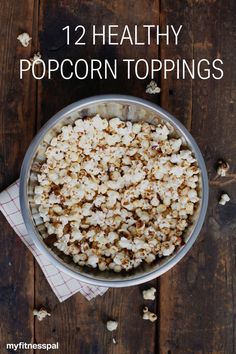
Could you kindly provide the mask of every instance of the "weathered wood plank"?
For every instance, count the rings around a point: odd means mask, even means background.
[[[235,213],[235,177],[223,178],[216,179],[215,164],[219,158],[226,158],[231,163],[231,174],[235,173],[235,158],[236,150],[235,139],[236,133],[235,110],[235,79],[234,60],[236,52],[236,34],[235,21],[236,5],[234,1],[192,1],[172,2],[167,0],[162,2],[162,15],[165,22],[182,24],[192,40],[178,49],[183,57],[191,57],[191,45],[193,49],[192,54],[196,60],[203,58],[211,59],[216,57],[224,59],[224,79],[219,81],[211,79],[205,80],[195,79],[191,85],[190,80],[182,81],[172,80],[165,83],[165,91],[162,97],[162,104],[186,124],[196,139],[205,157],[210,179],[210,198],[207,218],[204,227],[198,240],[191,251],[176,267],[161,278],[160,285],[160,353],[166,354],[201,353],[228,354],[235,353],[235,280],[235,241],[236,220]],[[218,199],[221,191],[227,191],[231,198],[231,202],[224,207],[218,205]],[[162,48],[162,58],[169,56],[176,52],[174,48]],[[168,97],[167,93],[169,89],[173,90],[174,95]],[[224,183],[230,179],[231,183]]]
[[[134,74],[130,80],[127,80],[126,73],[123,69],[122,59],[131,58],[137,59],[144,58],[148,61],[152,58],[158,58],[158,47],[154,45],[149,47],[145,46],[130,46],[127,42],[120,46],[99,45],[93,46],[91,36],[91,25],[95,23],[97,30],[101,29],[102,25],[117,24],[122,28],[125,24],[129,24],[131,28],[136,24],[159,24],[158,0],[140,1],[131,1],[107,2],[102,0],[96,1],[71,1],[61,1],[59,6],[54,2],[42,5],[42,13],[41,24],[42,32],[40,33],[41,51],[44,61],[50,58],[57,59],[60,63],[64,58],[69,58],[73,61],[83,58],[88,60],[92,58],[99,59],[103,59],[107,58],[110,60],[117,58],[119,62],[119,74],[116,80],[110,77],[106,80],[102,80],[97,76],[92,79],[80,80],[75,77],[69,80],[64,80],[57,73],[52,80],[44,79],[42,83],[41,108],[39,120],[40,124],[44,123],[47,120],[56,112],[64,106],[82,98],[100,94],[110,93],[131,94],[150,99],[157,100],[157,97],[151,97],[145,93],[146,84],[150,81],[149,78],[142,80],[135,79]],[[87,32],[86,38],[88,43],[85,47],[75,46],[74,45],[66,46],[66,34],[61,29],[67,25],[70,25],[72,29],[79,24],[85,25]],[[78,38],[72,33],[73,41]]]
[[[17,40],[19,34],[26,31],[32,36],[34,35],[35,17],[37,2],[27,1],[21,2],[17,1],[1,1],[0,6],[1,28],[0,65],[0,152],[0,191],[19,177],[21,162],[27,147],[34,134],[35,126],[35,108],[36,86],[30,75],[26,75],[21,82],[19,78],[19,58],[29,58],[34,48],[34,40],[28,48],[23,48]],[[1,234],[0,243],[1,253],[0,266],[1,270],[0,289],[0,343],[1,353],[6,353],[6,343],[17,343],[22,341],[29,343],[33,340],[34,333],[32,312],[34,299],[34,264],[33,257],[6,222],[2,215],[0,215],[0,224]]]
[[[80,295],[76,295],[60,305],[49,287],[40,270],[37,267],[36,274],[36,305],[46,304],[51,310],[53,315],[47,319],[47,324],[36,322],[36,341],[41,342],[54,342],[59,341],[61,353],[79,354],[120,353],[124,354],[137,353],[151,354],[155,352],[156,329],[155,324],[144,322],[141,315],[141,309],[143,302],[141,292],[143,286],[117,290],[110,290],[103,297],[99,297],[89,302]],[[68,48],[65,45],[65,38],[60,29],[67,25],[72,25],[82,24],[88,27],[92,24],[109,24],[130,25],[142,23],[159,23],[158,1],[129,1],[109,2],[100,0],[94,1],[87,1],[63,0],[59,5],[54,2],[42,2],[40,19],[42,30],[40,37],[42,58],[55,58],[62,61],[65,57],[73,59],[93,57],[98,58],[144,58],[149,59],[157,57],[157,47],[145,48],[134,48],[127,46],[117,47],[88,46],[82,50],[72,46]],[[148,79],[144,81],[133,79],[126,81],[122,73],[118,79],[99,80],[99,79],[80,81],[76,79],[63,80],[58,77],[50,81],[46,80],[40,81],[39,112],[39,126],[48,120],[53,114],[66,105],[81,98],[97,94],[110,93],[121,93],[132,94],[142,97],[149,98],[145,93],[145,89]],[[117,319],[119,323],[118,331],[114,335],[118,344],[113,344],[112,339],[113,335],[105,329],[105,322],[111,318]],[[157,306],[154,302],[149,307],[156,311]],[[152,284],[156,284],[156,280]]]
[[[166,25],[174,25],[176,29],[181,25],[183,25],[178,38],[178,45],[174,45],[173,40],[168,46],[163,40],[161,44],[161,59],[170,59],[174,61],[183,58],[187,60],[191,60],[193,56],[193,41],[192,24],[191,19],[193,10],[191,6],[186,5],[187,1],[181,2],[177,2],[174,4],[170,1],[161,1],[161,7],[160,22],[164,32],[164,30]],[[176,69],[172,72],[168,72],[166,80],[164,77],[164,70],[161,74],[161,106],[167,110],[175,114],[178,119],[180,119],[185,126],[190,130],[192,115],[192,79],[178,80],[176,78]]]
[[[36,342],[54,343],[59,342],[60,353],[72,353],[101,354],[106,353],[121,354],[140,353],[151,354],[155,353],[155,324],[142,320],[142,310],[144,303],[142,296],[142,289],[146,289],[150,286],[156,286],[156,280],[145,285],[121,289],[111,289],[101,297],[100,296],[88,302],[83,296],[78,294],[62,303],[59,303],[41,272],[37,272],[36,283],[36,303],[38,306],[43,305],[51,310],[52,316],[41,322],[36,321]],[[118,329],[114,332],[109,332],[106,328],[106,322],[109,320],[118,320]],[[156,311],[157,307],[155,302],[146,301],[145,303],[152,311]],[[113,337],[116,340],[116,344],[113,343]]]

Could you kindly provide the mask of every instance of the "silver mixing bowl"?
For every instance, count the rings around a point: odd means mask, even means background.
[[[192,246],[198,235],[203,224],[207,208],[208,200],[208,179],[205,164],[201,153],[194,139],[182,124],[175,118],[158,106],[142,99],[130,96],[116,95],[104,95],[89,98],[78,101],[66,107],[52,117],[41,129],[31,143],[25,156],[22,167],[20,179],[20,202],[24,221],[28,231],[37,247],[49,260],[54,265],[60,270],[85,283],[107,287],[125,287],[138,284],[143,283],[159,276],[167,271],[179,262]],[[111,271],[102,272],[98,270],[76,265],[69,257],[62,254],[55,247],[46,245],[43,240],[43,236],[46,236],[47,232],[42,220],[38,213],[38,209],[33,200],[34,188],[37,183],[37,175],[40,165],[45,159],[45,151],[50,141],[60,130],[63,125],[67,125],[73,123],[76,119],[98,114],[107,119],[117,116],[124,120],[137,121],[146,121],[153,124],[157,124],[162,122],[173,127],[175,131],[174,136],[180,136],[184,142],[193,152],[197,160],[200,171],[200,184],[199,189],[200,201],[190,225],[184,235],[185,243],[170,256],[159,259],[150,265],[146,264],[142,264],[137,268],[128,272],[115,273]]]

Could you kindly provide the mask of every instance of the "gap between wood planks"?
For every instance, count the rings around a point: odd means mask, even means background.
[[[40,4],[41,0],[34,0],[34,10],[32,28],[32,33],[34,33],[35,45],[35,52],[39,51],[39,45],[40,47],[39,40],[39,33],[40,25],[39,27],[40,19]],[[38,101],[39,95],[39,81],[35,80],[36,89],[35,92],[35,103],[36,107],[35,126],[35,134],[36,136],[38,130],[39,130],[38,122],[39,110],[39,99]],[[34,296],[33,300],[34,302],[34,308],[36,308],[36,260],[34,257],[34,263],[33,261],[34,269]],[[33,318],[33,343],[37,343],[36,338],[36,330],[35,325],[37,320],[35,315]],[[36,349],[33,349],[33,352],[36,353]]]

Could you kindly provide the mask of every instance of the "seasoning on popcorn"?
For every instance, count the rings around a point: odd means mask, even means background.
[[[56,237],[54,244],[59,250],[68,255],[79,265],[99,269],[100,271],[111,270],[115,272],[126,271],[139,266],[143,263],[151,263],[160,258],[171,256],[183,241],[183,235],[199,202],[198,188],[200,172],[193,154],[179,137],[174,136],[172,127],[161,123],[156,126],[145,122],[134,123],[122,121],[118,116],[108,120],[97,115],[93,117],[76,120],[74,125],[63,126],[60,133],[52,139],[46,151],[46,158],[38,175],[38,184],[35,188],[34,201],[45,224],[48,234]]]

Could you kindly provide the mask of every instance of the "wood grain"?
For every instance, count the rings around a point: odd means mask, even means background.
[[[191,56],[190,48],[193,48],[192,54],[196,60],[219,58],[224,59],[224,78],[219,81],[213,79],[207,80],[195,79],[192,83],[174,80],[165,84],[165,91],[162,97],[162,104],[186,124],[191,130],[199,145],[205,158],[210,180],[210,198],[206,222],[198,240],[186,257],[172,270],[161,277],[160,286],[160,353],[167,354],[199,353],[230,354],[235,353],[235,269],[235,247],[236,241],[235,234],[236,226],[235,159],[236,151],[235,138],[236,134],[235,111],[235,87],[236,83],[234,66],[236,50],[235,42],[236,38],[235,17],[236,5],[234,1],[192,1],[175,2],[169,1],[162,1],[162,13],[163,21],[177,24],[182,23],[189,39],[189,45],[179,48],[183,57]],[[228,160],[231,166],[231,175],[227,178],[216,178],[215,165],[219,158],[224,158]],[[218,205],[218,199],[223,190],[231,196],[231,202],[224,207]],[[170,47],[167,49],[162,47],[162,58],[175,52],[175,48]],[[166,94],[169,88],[175,93],[170,97]],[[181,90],[183,84],[183,95]]]
[[[156,342],[156,324],[144,322],[142,318],[142,299],[141,290],[148,287],[148,283],[139,287],[109,290],[103,297],[99,297],[89,302],[79,294],[72,297],[64,303],[59,304],[49,287],[40,269],[36,267],[35,299],[37,307],[44,303],[52,312],[52,316],[42,323],[36,322],[36,342],[60,342],[60,353],[101,354],[108,353],[121,354],[140,353],[151,354],[155,352]],[[159,23],[158,1],[150,1],[144,2],[139,0],[111,2],[103,1],[82,1],[69,0],[61,1],[59,6],[54,2],[43,2],[40,11],[40,26],[42,30],[40,34],[41,52],[44,59],[54,58],[60,61],[65,58],[75,60],[81,58],[118,58],[119,62],[123,58],[138,58],[142,57],[148,59],[158,57],[157,47],[151,47],[149,51],[145,47],[133,48],[127,45],[120,47],[99,46],[93,47],[90,43],[83,49],[74,46],[66,47],[65,42],[66,38],[61,31],[64,26],[82,24],[89,29],[92,23],[98,26],[105,24],[133,25],[143,23]],[[133,78],[129,81],[125,80],[125,75],[121,70],[121,74],[117,80],[110,79],[104,80],[97,79],[82,81],[75,79],[66,81],[57,76],[52,80],[44,80],[40,82],[38,102],[39,102],[39,112],[38,123],[39,127],[61,108],[81,98],[93,95],[107,93],[121,93],[132,94],[142,97],[149,98],[145,93],[145,88],[150,79],[140,81]],[[115,334],[108,332],[105,325],[108,319],[116,319],[119,323],[118,329]],[[158,306],[154,303],[149,307],[156,311]],[[117,345],[111,340],[115,337]],[[152,284],[156,285],[156,279]]]
[[[169,1],[161,1],[160,23],[164,31],[166,25],[173,25],[176,29],[181,25],[183,25],[179,35],[179,44],[174,46],[173,41],[168,45],[163,41],[161,43],[161,59],[171,59],[176,62],[176,60],[183,58],[189,62],[193,57],[193,43],[192,18],[193,8],[189,6],[187,1],[177,1],[173,6],[173,2]],[[164,79],[164,70],[161,75],[161,104],[163,108],[172,113],[189,129],[191,128],[192,112],[192,79],[177,80],[175,75],[177,70],[174,71],[169,73],[166,79]]]
[[[79,80],[74,77],[69,80],[65,80],[58,74],[54,76],[51,80],[44,79],[40,84],[42,84],[40,98],[41,106],[40,104],[39,124],[43,124],[47,120],[56,112],[63,107],[79,99],[93,95],[110,93],[131,94],[157,101],[156,97],[151,97],[145,93],[145,88],[150,79],[140,80],[134,80],[134,76],[129,80],[126,79],[126,74],[123,68],[122,59],[129,58],[137,59],[142,58],[149,60],[152,58],[158,58],[158,46],[153,46],[149,47],[143,46],[131,46],[127,43],[121,46],[98,45],[94,46],[91,43],[91,28],[92,24],[96,25],[97,31],[101,30],[102,25],[117,24],[121,27],[128,23],[131,28],[136,24],[152,23],[159,24],[158,0],[151,0],[144,2],[141,0],[136,1],[132,0],[128,2],[124,0],[116,2],[109,2],[100,0],[95,2],[90,0],[80,1],[70,0],[66,1],[60,1],[60,6],[55,2],[43,2],[41,8],[41,19],[40,26],[42,30],[40,34],[41,52],[45,61],[50,58],[57,59],[60,63],[64,58],[69,58],[73,61],[82,58],[87,60],[94,58],[114,60],[113,59],[117,58],[119,62],[119,75],[117,79],[110,78],[106,80],[102,80],[97,77],[93,79]],[[87,30],[87,45],[83,47],[71,45],[66,47],[66,35],[61,29],[67,25],[70,25],[72,30],[78,24],[84,25]],[[77,37],[72,33],[72,43]]]
[[[0,6],[1,21],[0,72],[0,152],[0,186],[1,190],[18,178],[21,164],[24,154],[34,134],[35,128],[35,108],[36,86],[34,81],[28,74],[21,82],[19,78],[19,58],[29,58],[34,48],[34,42],[27,48],[23,48],[17,40],[17,36],[24,31],[34,35],[35,28],[35,6],[37,2],[27,1],[21,2],[17,1],[1,1]],[[0,225],[1,235],[0,242],[1,254],[0,267],[1,271],[0,288],[0,353],[6,353],[6,343],[31,342],[34,335],[33,318],[32,314],[34,298],[34,261],[32,256],[1,215],[0,216]]]

